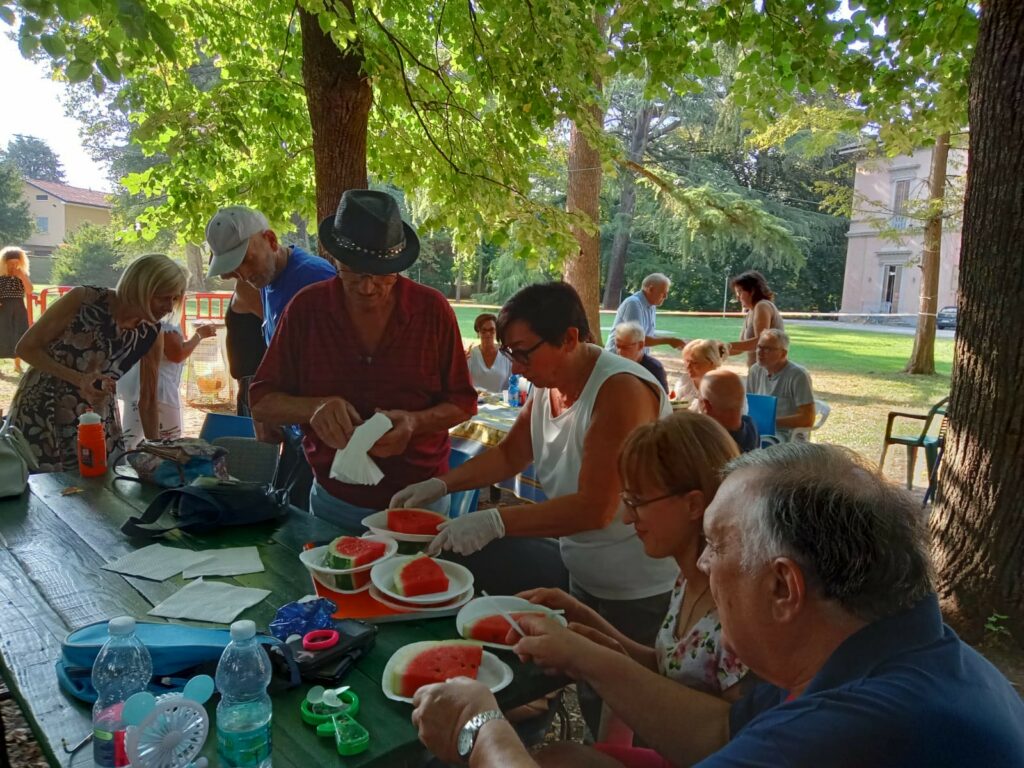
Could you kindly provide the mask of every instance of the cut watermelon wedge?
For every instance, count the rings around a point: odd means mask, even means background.
[[[431,558],[426,556],[420,556],[411,559],[396,569],[394,575],[395,590],[401,596],[415,596],[447,592],[450,583],[447,575],[439,564]]]
[[[502,645],[513,645],[519,636],[505,617],[499,614],[482,617],[465,626],[464,633],[468,638],[485,642]],[[524,616],[535,615],[545,615],[547,612],[540,611],[530,612],[512,612],[512,617],[519,623]],[[507,642],[510,631],[516,639],[511,643]]]
[[[347,570],[371,563],[383,556],[387,545],[383,542],[348,536],[341,536],[332,541],[327,550],[326,567],[342,570]]]
[[[476,679],[483,657],[483,648],[476,643],[465,641],[438,641],[434,643],[416,643],[396,651],[392,664],[392,690],[400,696],[412,697],[420,687],[462,676]]]
[[[448,520],[444,515],[426,510],[412,509],[388,509],[387,514],[387,528],[393,532],[420,535],[437,535],[437,528],[439,524]]]

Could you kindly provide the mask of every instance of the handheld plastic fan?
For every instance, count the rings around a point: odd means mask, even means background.
[[[206,768],[208,760],[199,756],[209,733],[209,717],[202,704],[213,694],[214,682],[209,676],[201,675],[190,680],[181,694],[174,693],[156,697],[146,692],[135,694],[124,703],[123,718],[129,726],[126,733],[125,748],[131,765],[137,768]]]

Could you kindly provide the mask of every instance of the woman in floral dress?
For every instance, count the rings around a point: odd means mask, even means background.
[[[157,440],[159,427],[156,398],[157,369],[163,352],[158,320],[180,305],[188,277],[183,268],[164,255],[152,254],[138,258],[126,268],[115,290],[86,286],[74,288],[46,311],[17,344],[17,354],[32,366],[20,382],[11,405],[11,423],[18,427],[31,445],[42,472],[71,471],[77,467],[77,425],[79,416],[90,407],[102,417],[105,430],[108,459],[124,448],[121,427],[114,396],[116,383],[135,363],[142,364],[140,408],[145,436]]]
[[[652,672],[730,702],[740,697],[739,682],[748,670],[722,643],[721,627],[707,577],[696,565],[704,546],[702,532],[703,514],[719,487],[719,470],[739,453],[736,444],[723,428],[706,415],[679,411],[668,418],[636,428],[627,439],[618,458],[623,485],[624,522],[633,524],[648,556],[656,558],[674,558],[681,571],[671,596],[669,609],[653,647],[641,645],[626,637],[586,606],[561,590],[543,589],[524,592],[520,596],[553,609],[563,609],[571,627],[567,630],[549,619],[526,617],[521,622],[530,636],[517,645],[516,651],[542,666],[568,672],[571,676],[600,645],[613,647],[629,655],[635,662],[635,690],[643,690]],[[598,744],[600,750],[629,765],[662,766],[663,759],[655,753],[634,760],[636,752],[648,753],[652,751]],[[617,701],[605,700],[607,707],[615,713]]]

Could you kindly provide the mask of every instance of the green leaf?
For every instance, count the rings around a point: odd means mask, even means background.
[[[62,36],[58,34],[47,34],[40,37],[40,43],[43,49],[53,58],[61,58],[66,54],[67,50],[66,44]]]
[[[98,73],[93,73],[91,76],[91,84],[96,94],[102,94],[106,87],[106,81],[102,75]]]
[[[0,18],[8,24],[13,26],[15,22],[15,16],[12,10],[6,6],[0,6]]]
[[[76,59],[68,64],[65,72],[69,82],[74,83],[83,82],[89,78],[93,71],[91,63],[82,61]]]

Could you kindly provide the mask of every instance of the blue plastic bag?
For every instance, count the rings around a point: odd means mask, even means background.
[[[304,602],[290,602],[279,608],[274,618],[269,625],[269,631],[275,637],[283,641],[294,634],[303,636],[309,632],[319,629],[334,629],[334,622],[332,615],[337,609],[336,603],[324,598],[319,598]]]

